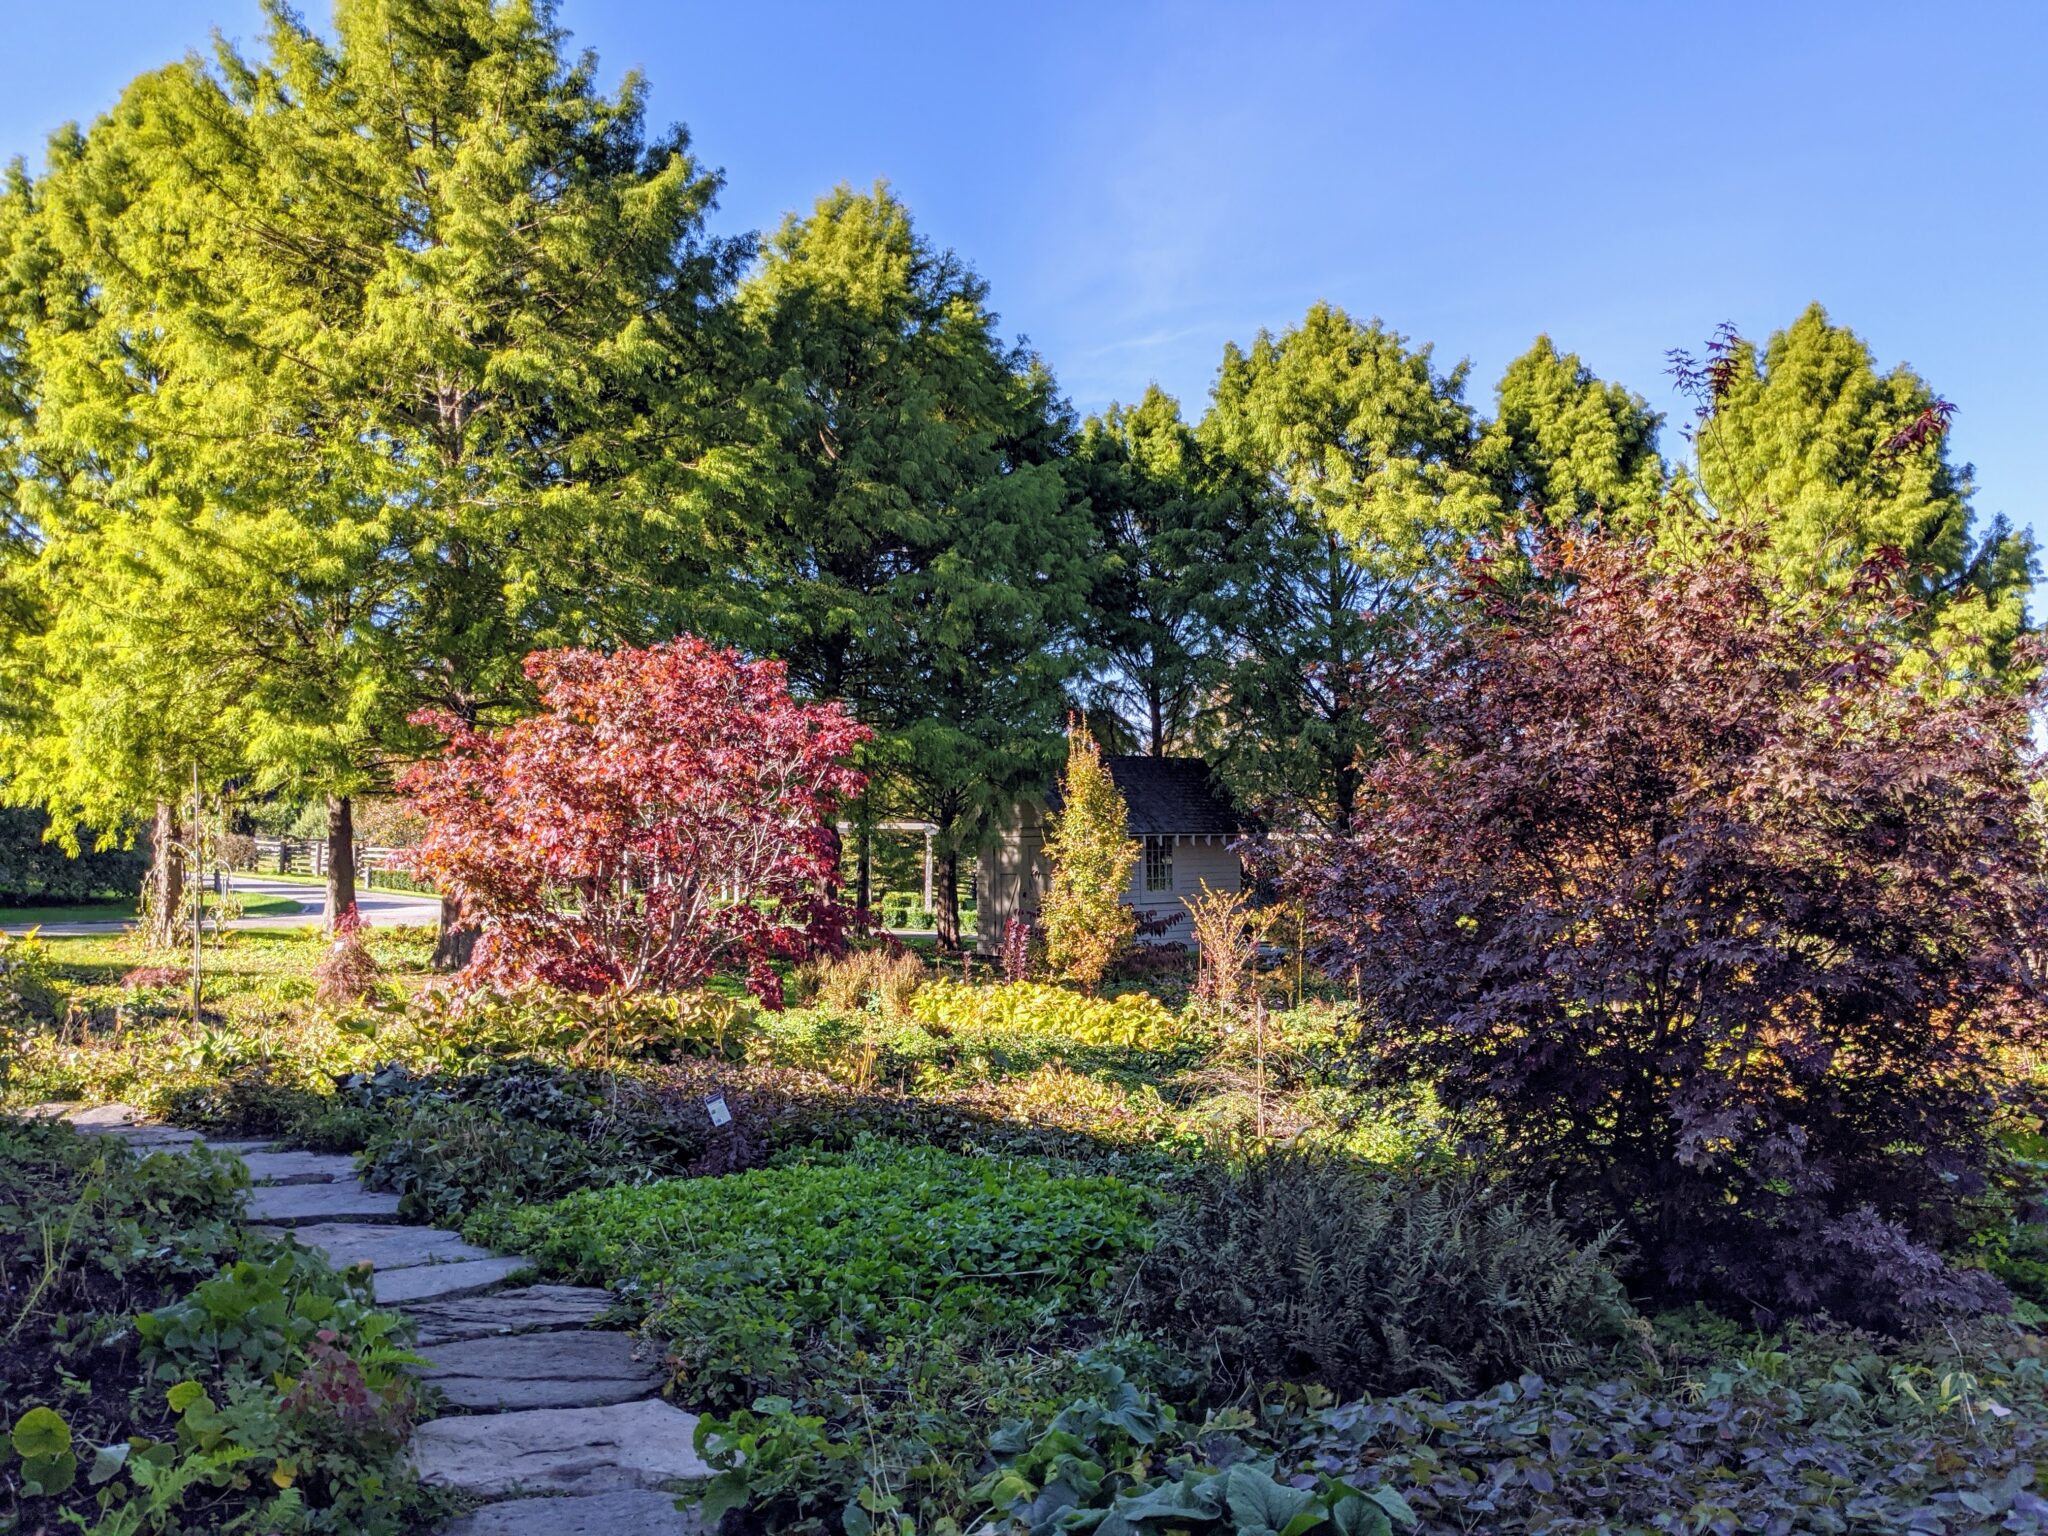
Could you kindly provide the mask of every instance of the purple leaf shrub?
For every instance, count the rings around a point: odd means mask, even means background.
[[[1365,1048],[1383,1080],[1432,1082],[1447,1111],[1596,1224],[1618,1220],[1634,1245],[1646,1289],[1783,1315],[1825,1314],[1896,1330],[1937,1311],[2000,1306],[1998,1287],[1937,1257],[1995,1160],[1994,1112],[2016,1050],[2037,1037],[2048,920],[2030,690],[1975,692],[1905,671],[1895,554],[1873,561],[1831,595],[1781,591],[1730,541],[1688,562],[1655,564],[1642,546],[1578,536],[1513,590],[1479,570],[1462,639],[1437,655],[1380,723],[1397,747],[1370,769],[1355,830],[1319,846],[1297,866],[1325,966],[1368,1000]]]

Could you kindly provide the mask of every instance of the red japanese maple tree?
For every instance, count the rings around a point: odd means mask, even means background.
[[[484,986],[536,982],[582,993],[632,993],[690,988],[724,967],[745,964],[755,995],[778,1006],[781,990],[769,960],[838,946],[850,914],[836,896],[835,807],[864,783],[849,754],[870,733],[836,705],[804,704],[790,697],[783,667],[686,637],[656,647],[608,653],[573,648],[533,653],[524,665],[541,693],[542,711],[501,731],[479,731],[450,715],[428,711],[417,718],[447,734],[445,751],[408,772],[400,786],[428,822],[412,866],[454,899],[481,935],[465,977]]]

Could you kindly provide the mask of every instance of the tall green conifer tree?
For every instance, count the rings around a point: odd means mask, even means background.
[[[1258,501],[1226,552],[1224,617],[1233,654],[1209,738],[1225,778],[1237,796],[1278,816],[1348,826],[1355,806],[1361,756],[1375,747],[1365,705],[1396,677],[1424,629],[1441,620],[1444,583],[1452,558],[1473,535],[1498,522],[1501,504],[1471,463],[1477,428],[1462,396],[1466,365],[1439,374],[1428,346],[1415,348],[1376,321],[1360,323],[1338,308],[1318,303],[1299,326],[1278,336],[1263,332],[1248,351],[1229,345],[1200,435],[1211,451],[1253,478]]]
[[[39,324],[22,345],[39,377],[29,451],[48,483],[36,533],[52,590],[75,591],[119,567],[125,595],[111,649],[179,659],[178,676],[216,680],[236,702],[237,754],[262,782],[328,796],[334,911],[352,902],[351,801],[427,741],[406,720],[425,704],[473,718],[525,702],[517,658],[536,645],[638,638],[671,628],[713,564],[692,474],[720,395],[717,298],[740,254],[702,233],[716,182],[692,160],[683,135],[646,136],[639,80],[601,95],[590,58],[572,59],[546,5],[470,0],[338,0],[329,42],[272,0],[263,54],[179,65],[136,81],[111,115],[54,160],[39,210],[68,286],[89,293],[85,323]],[[58,658],[40,670],[53,680],[94,674]],[[61,627],[36,643],[62,649]]]
[[[214,664],[180,654],[160,628],[143,620],[156,599],[151,577],[163,554],[139,531],[165,494],[166,448],[160,426],[122,408],[123,395],[155,393],[167,384],[157,336],[145,327],[123,333],[107,325],[108,290],[67,253],[78,227],[58,176],[81,163],[85,141],[68,129],[51,143],[52,176],[37,182],[17,163],[0,191],[0,495],[4,495],[5,534],[0,555],[0,798],[44,810],[51,836],[74,853],[88,838],[101,848],[128,841],[146,818],[154,851],[146,901],[148,939],[172,940],[185,891],[186,805],[196,768],[203,785],[214,786],[238,764],[237,691]]]
[[[744,449],[722,459],[723,477],[751,499],[753,612],[737,622],[742,640],[788,659],[793,683],[816,697],[844,702],[878,732],[865,757],[883,807],[936,824],[942,874],[935,893],[940,939],[958,942],[958,864],[997,813],[1052,774],[1086,586],[1087,527],[1060,474],[1071,425],[1045,368],[1024,348],[1001,341],[982,278],[916,234],[908,211],[883,186],[864,194],[841,187],[772,236],[741,300],[769,370],[750,400],[757,428]]]
[[[1241,524],[1246,501],[1242,477],[1214,465],[1174,399],[1154,386],[1133,406],[1115,405],[1085,423],[1069,464],[1069,479],[1091,515],[1095,538],[1086,631],[1091,669],[1088,700],[1099,730],[1106,726],[1131,749],[1157,755],[1189,750],[1224,661],[1223,631],[1218,622],[1223,558]]]
[[[1548,336],[1539,336],[1529,350],[1509,364],[1497,388],[1495,417],[1484,428],[1475,461],[1503,507],[1511,511],[1525,509],[1549,527],[1597,527],[1623,534],[1642,531],[1654,521],[1665,492],[1666,472],[1657,445],[1661,418],[1639,395],[1595,377],[1575,354],[1560,354]]]
[[[1880,374],[1869,345],[1815,304],[1761,348],[1740,340],[1698,372],[1704,415],[1696,427],[1694,480],[1701,518],[1666,530],[1667,539],[1709,536],[1720,526],[1761,527],[1768,539],[1762,556],[1782,574],[1812,583],[1846,583],[1869,554],[1890,545],[1907,557],[1911,593],[1923,604],[1917,667],[1939,664],[1959,685],[1992,681],[2008,668],[2013,643],[2026,628],[2025,597],[2036,568],[2033,542],[2000,515],[1979,532],[1971,502],[1975,490],[1972,467],[1952,461],[1947,444],[1948,403],[1904,363]]]

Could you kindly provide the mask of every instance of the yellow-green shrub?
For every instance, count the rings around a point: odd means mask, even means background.
[[[1048,962],[1056,975],[1092,990],[1135,933],[1136,915],[1121,899],[1143,846],[1128,836],[1128,810],[1093,738],[1079,725],[1069,725],[1069,760],[1061,782],[1063,807],[1048,823],[1044,851],[1052,872],[1040,913]]]
[[[1071,1070],[1056,1061],[1025,1075],[996,1086],[991,1093],[1013,1118],[1035,1125],[1075,1131],[1110,1141],[1154,1140],[1172,1128],[1173,1110],[1150,1083],[1128,1088],[1114,1082]]]
[[[921,988],[912,1000],[911,1013],[917,1021],[936,1029],[958,1031],[1000,1031],[1056,1038],[1091,1045],[1153,1050],[1173,1047],[1185,1038],[1181,1020],[1149,993],[1134,992],[1112,997],[1090,997],[1056,986],[1032,982],[1013,982],[991,987],[939,979]]]
[[[376,1065],[378,1044],[369,1032],[322,1014],[282,1016],[272,1021],[239,1021],[226,1026],[194,1025],[185,1016],[145,1017],[110,1028],[43,1029],[24,1032],[17,1041],[6,1101],[14,1105],[48,1100],[131,1103],[153,1114],[184,1114],[209,1093],[232,1093],[231,1082],[270,1097],[287,1093],[326,1094],[333,1078]]]

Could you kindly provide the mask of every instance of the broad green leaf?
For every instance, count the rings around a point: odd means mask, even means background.
[[[49,1407],[39,1405],[24,1412],[13,1426],[11,1442],[16,1452],[25,1459],[57,1457],[69,1451],[72,1443],[71,1431],[62,1416]]]
[[[745,1507],[749,1500],[750,1492],[746,1475],[739,1471],[727,1471],[717,1475],[707,1483],[698,1506],[698,1514],[705,1530],[716,1530],[725,1513]]]
[[[1242,1526],[1261,1526],[1276,1531],[1282,1530],[1315,1499],[1313,1492],[1289,1488],[1277,1482],[1270,1474],[1248,1463],[1239,1463],[1229,1469],[1224,1482],[1224,1493],[1232,1519]]]
[[[1382,1486],[1366,1492],[1365,1497],[1380,1507],[1393,1520],[1406,1525],[1416,1524],[1419,1517],[1401,1494],[1391,1487]]]
[[[1330,1512],[1331,1527],[1336,1536],[1391,1536],[1392,1528],[1387,1512],[1360,1495],[1346,1494],[1335,1502]]]
[[[53,1455],[28,1457],[24,1459],[22,1473],[24,1483],[33,1491],[45,1495],[61,1494],[70,1488],[76,1477],[78,1461],[72,1453],[67,1451]]]

